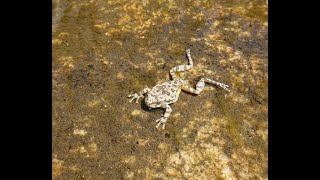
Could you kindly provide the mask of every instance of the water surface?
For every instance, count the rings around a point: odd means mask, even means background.
[[[89,1],[53,0],[52,49],[53,133],[52,137],[53,179],[189,179],[202,177],[209,179],[268,179],[268,173],[268,70],[268,1],[252,0],[180,1],[176,0],[140,1],[126,0],[118,1],[89,0]],[[184,53],[187,48],[191,48],[191,54],[194,61],[194,68],[180,75],[194,86],[200,77],[207,77],[230,85],[230,93],[208,84],[200,95],[194,96],[182,92],[177,102],[172,105],[172,113],[164,130],[155,128],[157,119],[163,114],[163,110],[159,109],[150,111],[142,104],[129,104],[127,98],[128,94],[139,91],[146,87],[150,88],[169,79],[169,71],[172,67],[188,63]]]

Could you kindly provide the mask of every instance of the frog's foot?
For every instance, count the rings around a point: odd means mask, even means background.
[[[156,129],[157,128],[162,124],[163,125],[163,129],[165,129],[165,124],[172,111],[171,107],[167,104],[162,104],[162,106],[160,107],[165,108],[165,112],[163,116],[164,117],[162,117],[159,119],[155,121],[159,123],[156,125]]]
[[[219,82],[206,78],[205,77],[205,81],[209,83],[218,85],[219,86],[225,90],[229,92],[230,92],[229,86],[223,83]]]
[[[151,90],[148,88],[146,88],[141,91],[142,92],[132,94],[127,97],[132,99],[129,100],[130,104],[134,99],[136,99],[136,103],[138,103],[139,98],[143,98],[145,93],[149,92]]]
[[[221,83],[218,85],[223,88],[225,90],[229,92],[230,92],[229,86],[225,84]]]
[[[132,99],[129,100],[130,104],[134,99],[136,99],[136,103],[138,103],[139,98],[143,97],[143,95],[139,95],[136,93],[132,94],[127,97]]]
[[[167,118],[162,117],[159,119],[155,121],[159,123],[156,125],[156,129],[157,128],[162,124],[162,128],[165,129],[165,124],[167,120]]]

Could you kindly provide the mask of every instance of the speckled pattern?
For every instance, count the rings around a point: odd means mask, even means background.
[[[183,90],[194,94],[198,94],[203,91],[205,82],[217,85],[226,90],[230,92],[228,88],[229,86],[220,82],[215,81],[207,78],[202,78],[197,84],[195,89],[191,87],[188,82],[180,78],[175,72],[181,72],[189,70],[193,67],[193,61],[190,53],[190,49],[186,49],[186,53],[189,61],[189,65],[183,65],[177,66],[171,69],[170,74],[173,80],[154,86],[152,89],[146,88],[137,94],[138,93],[131,94],[127,97],[131,98],[130,101],[131,103],[135,99],[137,104],[139,98],[146,94],[145,102],[148,107],[153,108],[158,108],[160,107],[165,109],[164,116],[159,119],[155,121],[159,123],[155,126],[158,128],[162,124],[163,129],[165,129],[165,124],[170,115],[172,111],[171,107],[168,105],[177,101],[179,97],[181,90]]]

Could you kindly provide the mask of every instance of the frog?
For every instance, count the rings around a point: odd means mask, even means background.
[[[191,53],[190,49],[186,49],[186,55],[188,60],[188,64],[181,65],[173,67],[170,71],[171,80],[165,82],[154,86],[153,88],[145,88],[138,93],[129,94],[128,96],[130,104],[133,100],[137,100],[134,102],[138,103],[140,98],[145,98],[145,104],[150,108],[148,109],[155,108],[161,108],[166,109],[162,117],[156,120],[157,123],[156,128],[158,128],[162,123],[162,128],[165,129],[165,125],[167,121],[171,114],[172,110],[170,104],[174,103],[178,100],[181,90],[196,95],[200,94],[203,90],[205,86],[205,83],[209,83],[217,86],[229,92],[230,92],[229,86],[223,83],[207,78],[201,78],[197,83],[195,88],[191,87],[188,81],[184,80],[179,76],[179,72],[187,71],[193,67],[193,61],[191,57]]]

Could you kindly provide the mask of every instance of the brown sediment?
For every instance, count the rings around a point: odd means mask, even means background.
[[[121,178],[144,179],[191,179],[197,177],[223,179],[268,179],[268,172],[268,41],[267,2],[258,0],[252,1],[239,0],[235,1],[175,1],[171,0],[151,1],[110,1],[94,0],[88,1],[54,0],[53,5],[52,64],[53,120],[52,148],[53,154],[53,179],[117,179]],[[196,96],[181,92],[177,102],[172,105],[172,114],[169,118],[165,130],[155,128],[156,124],[155,120],[161,117],[164,111],[159,109],[149,111],[142,102],[129,104],[128,95],[169,79],[169,69],[188,62],[184,52],[187,47],[191,49],[194,67],[188,71],[179,74],[194,86],[198,82],[192,80],[198,77],[206,77],[230,85],[230,93],[207,83],[203,92]]]

